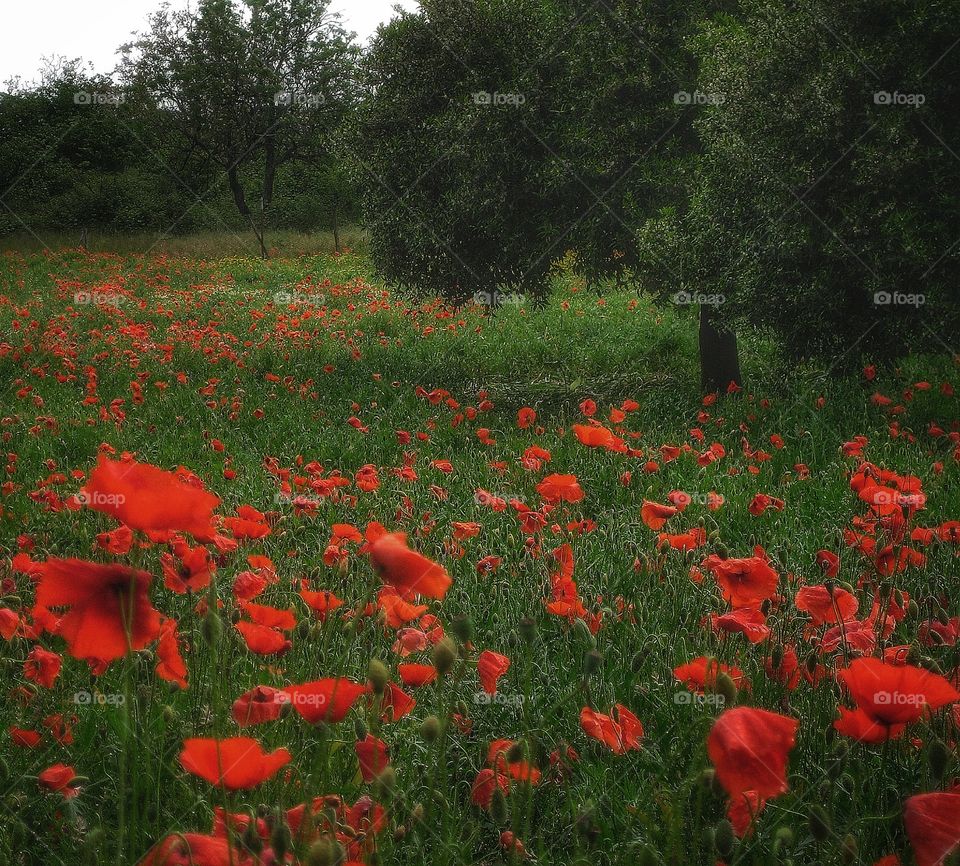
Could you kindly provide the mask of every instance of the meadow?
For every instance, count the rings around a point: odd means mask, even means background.
[[[874,365],[867,342],[833,365],[790,362],[763,333],[741,334],[745,389],[705,398],[698,388],[696,313],[623,290],[596,295],[566,266],[555,269],[553,294],[541,309],[509,296],[498,310],[409,297],[378,282],[362,254],[216,258],[174,253],[13,252],[0,253],[0,427],[6,464],[0,483],[0,644],[4,700],[0,707],[0,862],[14,864],[490,864],[941,863],[960,842],[960,668],[957,554],[960,541],[960,369],[940,344],[891,366]]]

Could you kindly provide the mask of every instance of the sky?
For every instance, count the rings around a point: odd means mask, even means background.
[[[92,61],[96,72],[110,72],[117,63],[117,47],[129,40],[131,32],[144,28],[149,14],[160,6],[164,0],[2,0],[3,25],[0,29],[0,85],[15,75],[29,82],[37,77],[45,57],[62,56]],[[397,5],[412,11],[419,5],[413,0],[332,0],[330,9],[340,13],[346,29],[356,32],[363,42],[367,41],[379,24],[393,17],[393,7]],[[171,9],[186,8],[192,0],[168,0]]]

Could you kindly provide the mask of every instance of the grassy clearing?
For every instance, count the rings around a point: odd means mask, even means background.
[[[843,531],[865,509],[848,484],[858,461],[840,450],[855,435],[867,436],[866,460],[922,479],[928,503],[914,523],[933,527],[960,515],[958,468],[949,437],[930,435],[931,425],[957,430],[956,400],[940,387],[959,378],[950,358],[916,357],[868,382],[815,368],[787,370],[761,335],[742,335],[749,390],[706,407],[698,390],[693,313],[661,309],[629,292],[597,299],[566,273],[543,311],[511,306],[496,313],[406,301],[375,282],[363,257],[205,258],[201,243],[168,256],[5,253],[0,261],[0,372],[6,386],[0,416],[9,464],[3,498],[4,595],[0,605],[30,615],[32,582],[8,564],[28,538],[34,560],[65,556],[129,562],[154,574],[153,604],[179,623],[190,687],[176,691],[157,678],[151,649],[132,654],[97,677],[68,654],[54,688],[39,688],[23,676],[31,642],[18,637],[4,645],[4,680],[13,696],[0,710],[0,726],[44,730],[43,719],[62,714],[72,730],[72,744],[45,735],[37,749],[14,748],[6,738],[0,860],[21,863],[134,862],[168,832],[209,832],[215,807],[284,809],[328,793],[352,802],[374,790],[358,776],[354,724],[358,720],[388,744],[397,779],[387,825],[361,854],[369,862],[423,864],[510,863],[498,835],[509,828],[541,863],[631,863],[646,845],[665,863],[716,863],[708,832],[724,817],[724,797],[700,783],[709,762],[703,742],[722,707],[690,699],[671,671],[704,654],[740,667],[751,683],[738,700],[798,718],[802,725],[790,763],[790,792],[772,800],[728,863],[774,863],[778,828],[791,828],[795,863],[841,863],[843,840],[852,833],[864,862],[909,849],[899,815],[906,796],[938,787],[926,761],[931,742],[957,737],[945,714],[912,725],[910,737],[880,746],[852,745],[851,757],[832,776],[833,722],[841,695],[831,679],[791,691],[765,674],[764,660],[778,643],[831,669],[844,661],[844,650],[820,654],[792,600],[799,581],[819,582],[815,553],[825,548],[841,555],[842,573],[866,618],[875,594],[871,561],[843,544]],[[430,610],[445,628],[466,615],[475,635],[454,675],[410,692],[418,703],[407,717],[386,725],[359,703],[345,722],[313,728],[292,714],[242,732],[293,753],[291,778],[280,775],[251,792],[226,795],[184,772],[177,760],[184,738],[237,736],[229,705],[245,690],[340,675],[363,681],[371,658],[384,659],[396,680],[396,632],[371,619],[355,629],[340,615],[313,617],[296,593],[301,584],[334,592],[352,610],[376,593],[381,581],[355,547],[339,565],[323,563],[334,522],[408,531],[411,545],[447,567],[454,585]],[[194,598],[173,594],[160,581],[162,543],[116,558],[96,548],[96,536],[117,526],[106,514],[65,507],[105,444],[167,469],[185,465],[222,499],[220,515],[248,504],[271,515],[271,534],[216,557],[223,637],[210,645]],[[749,556],[761,544],[780,575],[781,603],[770,612],[771,638],[758,644],[704,627],[703,618],[726,609],[713,581],[692,582],[690,569],[710,553]],[[284,656],[254,656],[230,624],[239,611],[231,586],[252,553],[270,557],[280,578],[256,601],[296,612],[291,648]],[[957,616],[956,547],[934,543],[925,562],[891,578],[921,606],[877,645],[913,644],[934,609]],[[498,737],[517,741],[545,776],[536,788],[514,783],[503,816],[470,805],[471,786]],[[604,713],[618,701],[634,711],[646,729],[641,749],[619,756],[584,735],[577,718],[586,704]],[[570,543],[581,597],[601,625],[596,632],[545,612],[556,548]],[[639,515],[643,499],[663,502],[674,489],[690,493],[694,504],[669,520],[667,533],[704,527],[708,542],[696,552],[664,551]],[[316,495],[312,514],[299,513],[281,492],[269,462],[302,477],[312,461],[351,480],[339,495]],[[597,402],[597,417],[642,455],[587,449],[571,434],[587,398]],[[472,663],[481,649],[504,653],[513,661],[493,701],[484,699]],[[57,761],[85,776],[78,796],[68,801],[39,790],[34,776]],[[585,499],[545,509],[536,485],[549,473],[576,474]],[[525,503],[545,516],[541,527],[522,526],[516,508],[493,511],[478,490]],[[825,841],[811,837],[805,818],[813,803],[825,807],[833,825]],[[948,673],[960,662],[955,646],[918,647]],[[748,508],[759,491],[784,500],[785,508],[754,516]],[[566,772],[551,767],[550,755],[568,743],[580,756]],[[431,714],[448,723],[438,743],[425,742],[420,727]],[[78,691],[124,696],[124,705],[74,703]],[[364,492],[354,481],[362,467],[375,466],[380,488]],[[477,521],[479,536],[455,540],[454,521]],[[584,655],[595,647],[603,659],[585,683]],[[697,457],[720,442],[726,456],[704,466]],[[497,571],[479,574],[475,564],[488,555],[502,558]],[[517,411],[534,408],[537,428],[519,429]],[[521,459],[532,444],[549,451],[549,463]],[[609,415],[629,398],[640,404],[619,422]],[[668,463],[661,446],[688,444],[691,449]],[[717,512],[703,506],[711,491],[726,499]],[[62,640],[45,634],[40,643],[62,653]],[[870,400],[875,391],[893,398],[889,407]],[[591,532],[568,528],[583,520],[596,522]],[[405,661],[430,661],[426,650]]]

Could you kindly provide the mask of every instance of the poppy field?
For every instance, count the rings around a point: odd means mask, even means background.
[[[562,267],[542,310],[509,296],[498,310],[411,298],[376,281],[362,255],[209,260],[71,252],[0,257],[0,432],[4,462],[0,486],[0,740],[0,864],[119,864],[220,866],[368,864],[943,864],[960,855],[960,411],[960,366],[940,345],[888,367],[872,363],[868,338],[830,369],[787,364],[761,335],[743,335],[744,389],[704,398],[697,385],[695,315],[622,290],[599,297]]]

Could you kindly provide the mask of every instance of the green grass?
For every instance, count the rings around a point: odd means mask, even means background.
[[[929,503],[916,522],[929,527],[960,515],[960,483],[949,440],[928,435],[930,422],[956,430],[956,400],[939,392],[942,381],[960,385],[952,358],[914,356],[869,384],[822,367],[789,368],[762,334],[741,334],[747,390],[706,408],[699,393],[694,313],[658,307],[636,294],[591,295],[572,274],[558,273],[555,293],[543,310],[510,306],[494,314],[406,300],[378,283],[361,255],[210,258],[203,242],[158,255],[6,252],[0,257],[0,432],[8,458],[0,554],[8,564],[21,534],[35,541],[32,557],[75,556],[106,561],[93,538],[117,524],[105,515],[53,506],[77,491],[103,443],[164,468],[189,467],[221,498],[224,516],[244,504],[276,513],[272,534],[221,557],[215,582],[225,628],[214,647],[205,642],[195,600],[170,593],[159,578],[162,546],[134,549],[128,561],[155,574],[152,602],[178,623],[188,646],[189,689],[177,693],[156,678],[149,649],[114,664],[99,678],[68,654],[54,689],[39,689],[22,676],[28,641],[3,643],[6,692],[25,686],[32,699],[9,698],[0,709],[0,727],[38,727],[51,714],[75,715],[72,744],[20,750],[2,733],[0,863],[133,863],[168,832],[208,832],[221,794],[183,772],[176,760],[185,737],[237,735],[229,710],[233,699],[256,684],[284,685],[333,675],[364,679],[371,657],[395,667],[394,633],[372,622],[353,630],[337,615],[296,630],[289,654],[268,660],[251,655],[230,625],[233,580],[251,552],[271,556],[282,579],[258,600],[311,619],[291,583],[304,577],[356,607],[379,582],[366,557],[352,553],[343,570],[322,564],[331,524],[381,522],[448,568],[454,587],[430,609],[446,627],[459,615],[473,621],[475,646],[511,656],[500,703],[477,703],[477,674],[467,665],[454,677],[419,690],[411,716],[379,729],[397,773],[397,792],[378,845],[379,864],[507,863],[492,816],[470,806],[470,787],[494,738],[519,739],[538,763],[565,742],[580,754],[567,779],[511,790],[507,824],[540,863],[633,864],[646,844],[664,864],[714,864],[718,858],[705,834],[724,816],[724,799],[701,784],[707,734],[719,710],[710,704],[677,704],[672,668],[702,654],[740,665],[753,684],[740,701],[797,717],[802,727],[790,763],[790,792],[771,802],[729,863],[783,863],[773,849],[778,827],[794,831],[790,855],[796,864],[840,863],[842,839],[854,835],[864,864],[895,851],[910,857],[899,813],[906,796],[935,788],[925,756],[931,740],[956,738],[942,715],[910,728],[925,744],[856,745],[839,775],[826,776],[839,690],[830,682],[789,692],[763,674],[768,645],[752,646],[739,636],[715,637],[700,621],[724,608],[712,581],[691,582],[689,569],[711,551],[745,557],[762,544],[781,576],[782,608],[773,615],[775,642],[792,643],[805,658],[804,620],[791,605],[795,579],[818,582],[814,554],[824,547],[843,554],[841,578],[857,591],[862,617],[871,609],[870,563],[842,545],[842,531],[864,509],[847,482],[858,461],[841,455],[841,444],[856,435],[870,437],[864,456],[875,464],[922,477]],[[230,809],[289,808],[317,795],[337,794],[352,802],[371,789],[358,778],[351,719],[322,730],[286,718],[242,732],[292,752],[295,773],[229,799]],[[263,463],[269,457],[298,475],[312,460],[349,477],[364,464],[379,467],[380,490],[321,501],[314,517],[296,516]],[[931,598],[956,617],[956,550],[946,544],[929,547],[927,567],[898,574],[893,582],[921,605],[886,643],[914,643]],[[657,551],[656,535],[639,520],[642,500],[663,501],[671,490],[724,494],[726,505],[714,513],[696,503],[666,526],[675,533],[702,523],[711,541],[695,554]],[[478,487],[538,509],[537,483],[549,472],[576,474],[586,495],[577,505],[560,505],[529,544],[512,507],[498,514],[476,501]],[[595,638],[544,611],[555,548],[570,542],[580,594],[604,619]],[[642,749],[619,757],[585,737],[577,718],[586,702],[603,712],[619,701],[633,710],[646,728]],[[569,431],[587,397],[642,457],[586,449]],[[33,776],[60,761],[86,778],[70,803],[39,791]],[[457,709],[474,721],[469,734],[451,728],[437,747],[422,740],[420,722]],[[33,589],[25,575],[8,573],[0,606],[29,612]],[[805,821],[810,805],[823,804],[833,821],[829,839],[815,843]],[[126,706],[76,706],[75,691],[128,695]],[[451,523],[476,520],[483,530],[455,556]],[[758,491],[784,498],[786,509],[752,517],[747,507]],[[890,436],[891,411],[869,402],[876,389],[905,407],[894,419],[909,436]],[[519,462],[533,443],[550,451],[551,461],[536,471]],[[958,667],[957,649],[921,648],[947,672]],[[701,468],[694,457],[714,441],[724,444],[727,457]],[[112,309],[74,301],[77,292],[120,295]],[[586,687],[581,680],[585,654],[595,646],[604,660]],[[543,431],[517,429],[516,412],[533,406]],[[641,404],[620,426],[606,417],[628,397]],[[697,450],[665,464],[657,449],[686,442]],[[305,295],[323,294],[315,304],[276,304],[276,292]],[[417,389],[446,389],[459,409],[418,396]],[[503,558],[495,575],[479,576],[474,563],[490,554]],[[525,617],[537,621],[537,637],[528,645],[518,630]],[[587,517],[596,530],[576,537],[564,527]],[[903,401],[902,390],[922,379],[934,386]],[[766,462],[746,457],[743,442],[772,455]],[[458,411],[493,403],[454,426]],[[63,641],[46,634],[40,643],[62,653]],[[430,465],[441,458],[454,464],[448,476]],[[482,445],[478,428],[488,428],[496,444]],[[415,435],[409,446],[398,443],[398,429]],[[417,480],[398,476],[410,464]]]

